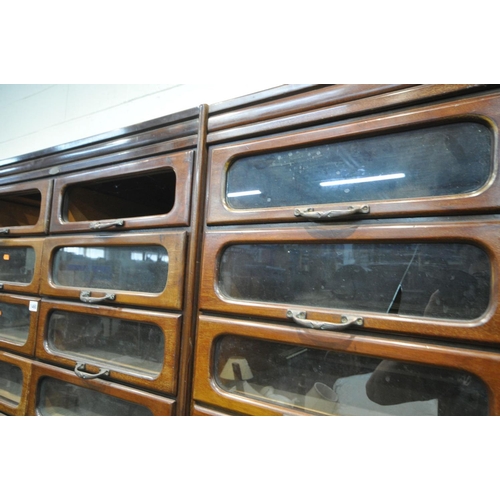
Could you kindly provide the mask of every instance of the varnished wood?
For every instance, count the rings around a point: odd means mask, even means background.
[[[116,298],[113,304],[136,305],[148,308],[160,308],[168,310],[182,310],[185,268],[186,233],[179,231],[172,232],[166,231],[163,232],[152,232],[119,234],[115,233],[111,234],[96,233],[92,235],[65,236],[46,238],[44,248],[44,258],[41,273],[42,278],[40,290],[41,295],[71,299],[78,299],[82,290],[78,288],[61,286],[55,284],[52,278],[52,269],[55,252],[60,248],[67,246],[107,246],[160,245],[166,249],[169,257],[167,282],[163,292],[153,293],[92,288],[88,288],[98,296],[110,292],[116,293]]]
[[[0,362],[6,363],[16,366],[21,369],[23,378],[20,402],[16,405],[9,403],[1,398],[0,399],[0,412],[13,416],[22,416],[27,415],[27,409],[30,395],[32,370],[33,361],[11,353],[0,351]]]
[[[478,121],[490,125],[493,138],[492,142],[495,148],[499,141],[498,132],[500,125],[500,96],[495,94],[478,97],[472,97],[455,102],[420,107],[410,110],[391,113],[383,117],[358,119],[346,123],[278,136],[266,137],[240,143],[212,147],[209,152],[210,177],[209,190],[209,203],[207,219],[209,224],[223,224],[243,222],[261,223],[278,222],[301,222],[294,214],[295,206],[256,209],[236,210],[228,207],[224,198],[227,170],[236,159],[242,157],[301,147],[354,139],[362,137],[398,132],[409,128],[421,128],[456,121]],[[437,197],[396,200],[369,200],[370,213],[362,218],[395,217],[410,215],[421,215],[490,212],[497,211],[500,197],[500,184],[498,180],[499,157],[496,151],[492,159],[493,165],[491,180],[481,189],[470,193]],[[347,209],[348,203],[318,204],[313,207],[317,210]],[[312,205],[305,204],[297,208],[306,208]],[[354,220],[361,216],[353,216]]]
[[[35,352],[35,344],[37,336],[38,320],[39,316],[40,298],[36,296],[26,296],[6,294],[0,294],[0,311],[4,303],[9,304],[22,305],[30,310],[29,316],[30,320],[28,337],[26,341],[22,346],[0,337],[0,348],[9,351],[29,357],[33,357]]]
[[[50,316],[54,311],[97,315],[101,317],[152,324],[157,326],[163,332],[165,344],[163,355],[163,363],[161,373],[154,378],[139,374],[123,373],[102,361],[98,364],[86,362],[86,370],[90,373],[98,373],[100,369],[109,369],[111,373],[105,378],[111,380],[175,396],[178,382],[178,366],[181,318],[181,314],[170,314],[156,311],[136,310],[117,307],[83,305],[60,301],[50,301],[44,298],[41,303],[40,312],[39,330],[37,338],[36,353],[37,359],[74,370],[77,361],[81,361],[84,357],[76,359],[71,355],[66,357],[63,351],[54,352],[50,348],[47,341],[48,327]],[[131,373],[135,370],[130,368]]]
[[[89,231],[89,222],[82,220],[70,220],[63,217],[65,191],[73,186],[97,180],[108,181],[136,173],[151,174],[170,168],[175,174],[175,203],[170,213],[141,217],[123,217],[124,225],[110,228],[110,231],[117,231],[176,226],[185,226],[189,225],[192,170],[192,165],[194,154],[193,150],[179,153],[130,162],[110,167],[56,177],[54,189],[55,195],[52,210],[50,229],[51,233],[56,233],[72,231]],[[98,202],[87,193],[86,195],[90,213],[94,210],[97,218],[99,213],[94,207]],[[111,220],[95,218],[104,224]],[[124,208],[127,214],[130,208],[127,204]],[[119,203],[128,203],[125,199]]]
[[[84,380],[78,377],[72,372],[65,369],[49,365],[38,361],[34,361],[33,365],[27,412],[26,414],[32,416],[37,415],[37,397],[39,393],[39,385],[44,378],[48,377],[92,390],[148,408],[154,416],[169,416],[175,414],[175,401],[169,398],[161,396],[148,392],[101,379]]]
[[[211,354],[217,338],[226,334],[280,342],[314,348],[330,349],[338,352],[377,357],[411,363],[421,363],[432,366],[463,370],[479,377],[488,386],[490,415],[500,415],[500,354],[475,348],[455,347],[401,339],[390,339],[351,332],[345,333],[311,331],[300,328],[250,321],[202,316],[199,324],[196,360],[194,399],[196,403],[210,405],[249,415],[307,414],[303,411],[294,410],[225,391],[215,383]]]

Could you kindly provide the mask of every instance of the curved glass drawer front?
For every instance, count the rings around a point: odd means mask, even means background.
[[[491,275],[489,259],[485,251],[475,246],[461,243],[419,244],[354,243],[350,244],[263,244],[233,245],[225,248],[220,265],[219,290],[228,297],[239,300],[294,304],[307,306],[364,311],[404,315],[467,320],[476,318],[485,312],[489,302]]]
[[[148,408],[113,396],[58,380],[52,378],[46,377],[41,380],[40,387],[39,398],[37,408],[37,413],[43,416],[151,416],[152,412]]]
[[[34,225],[38,222],[40,214],[42,197],[40,191],[34,190],[28,192],[5,195],[0,195],[0,226],[25,226]]]
[[[20,283],[27,284],[32,282],[35,263],[35,250],[31,247],[11,247],[0,247],[0,281]]]
[[[164,247],[157,245],[144,246],[63,247],[56,251],[53,264],[53,278],[56,285],[83,288],[92,288],[115,289],[127,291],[158,293],[164,290],[167,282],[168,266],[169,261],[167,251]]]
[[[70,187],[65,191],[63,209],[63,217],[68,222],[149,216],[169,213],[174,206],[175,196],[176,176],[173,169],[161,172],[135,175],[82,183]]]
[[[331,415],[488,415],[488,395],[486,385],[478,378],[470,373],[428,365],[395,361],[372,357],[226,335],[217,341],[215,355],[215,369],[217,382],[224,390],[254,399]]]
[[[20,345],[24,345],[28,339],[30,327],[30,314],[29,307],[24,304],[16,304],[0,303],[0,340],[5,340]]]
[[[140,375],[150,378],[155,378],[161,373],[165,346],[164,335],[161,329],[156,325],[148,323],[94,315],[62,311],[54,311],[49,317],[47,340],[50,350],[63,356],[115,369],[122,372]]]
[[[226,201],[229,207],[236,209],[252,209],[310,204],[347,203],[356,201],[398,199],[445,196],[476,191],[488,181],[492,170],[492,137],[487,126],[477,123],[468,122],[450,124],[422,129],[287,150],[236,159],[227,172]]]
[[[0,361],[0,400],[10,404],[19,405],[21,398],[23,382],[23,377],[22,370],[18,366]]]

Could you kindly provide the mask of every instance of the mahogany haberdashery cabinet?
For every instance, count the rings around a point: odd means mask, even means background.
[[[227,101],[190,109],[123,129],[0,162],[0,413],[8,416],[27,415],[201,416],[500,415],[500,244],[499,161],[500,85],[332,84],[289,84]]]

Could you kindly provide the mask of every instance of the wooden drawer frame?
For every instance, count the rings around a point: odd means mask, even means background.
[[[34,362],[32,373],[30,394],[27,415],[33,416],[38,415],[37,410],[38,395],[40,382],[43,378],[48,377],[52,378],[75,385],[97,391],[137,404],[144,406],[150,409],[154,416],[168,416],[175,415],[175,401],[171,399],[107,381],[99,379],[87,380],[83,380],[79,378],[73,373],[65,369],[49,365],[39,362]]]
[[[70,222],[63,219],[62,213],[65,193],[68,188],[76,184],[100,180],[105,181],[144,172],[154,173],[167,168],[172,170],[176,174],[175,199],[173,208],[169,213],[151,216],[122,218],[123,225],[112,225],[105,229],[111,231],[121,231],[125,230],[155,228],[170,226],[188,226],[190,216],[190,201],[194,152],[190,151],[175,153],[139,160],[104,168],[70,174],[56,178],[54,184],[54,202],[52,206],[50,233],[57,233],[73,231],[90,231],[103,230],[102,225],[113,224],[114,220],[108,219],[96,221],[82,221]],[[99,222],[98,226],[94,227],[93,222]]]
[[[175,395],[177,387],[177,376],[180,346],[181,315],[149,311],[97,306],[84,305],[58,301],[50,301],[43,299],[40,309],[39,334],[37,338],[36,355],[38,359],[72,369],[81,361],[85,363],[87,372],[92,374],[97,373],[102,369],[109,371],[108,379],[165,393]],[[155,379],[144,375],[134,375],[132,370],[128,373],[115,369],[104,363],[87,362],[83,356],[77,358],[54,352],[48,347],[47,334],[49,316],[53,310],[107,317],[154,324],[161,329],[165,337],[165,351],[163,359],[163,367],[161,372]]]
[[[293,215],[296,208],[304,210],[313,206],[315,211],[344,210],[353,205],[369,204],[370,214],[350,216],[355,219],[395,216],[465,213],[465,212],[491,212],[497,210],[500,196],[500,183],[498,179],[498,169],[499,157],[498,153],[500,114],[500,96],[496,95],[477,96],[438,105],[422,106],[408,110],[398,111],[380,116],[350,120],[327,127],[295,132],[283,135],[251,139],[231,144],[212,146],[209,151],[209,176],[207,221],[209,225],[239,223],[285,222],[304,222],[304,218]],[[253,209],[233,209],[228,206],[224,199],[227,172],[232,162],[241,157],[320,144],[329,141],[349,140],[375,134],[383,134],[402,131],[409,128],[432,126],[457,121],[470,121],[479,122],[490,126],[493,134],[492,174],[488,182],[479,190],[469,193],[436,197],[394,200],[365,200],[353,203],[339,203]]]
[[[221,409],[248,415],[304,415],[309,414],[298,409],[283,407],[225,391],[215,383],[212,368],[214,364],[214,344],[218,337],[225,335],[239,336],[280,342],[314,348],[321,348],[406,362],[423,363],[434,366],[464,370],[479,377],[487,385],[490,399],[490,415],[500,415],[500,354],[471,348],[446,346],[410,340],[396,340],[365,335],[315,331],[307,332],[299,328],[240,320],[230,320],[214,317],[200,316],[195,357],[195,368],[193,397],[195,405],[210,405]]]
[[[22,416],[27,415],[27,409],[30,392],[33,361],[24,358],[10,353],[0,351],[0,361],[17,366],[22,370],[23,378],[23,384],[19,406],[14,406],[0,400],[0,412],[14,416]]]
[[[4,231],[1,237],[44,234],[48,232],[50,210],[52,194],[52,187],[53,183],[52,179],[41,179],[43,180],[25,182],[12,185],[0,186],[0,198],[5,195],[19,195],[25,192],[32,191],[39,191],[41,195],[40,210],[38,220],[34,225],[16,226],[9,226],[1,227],[0,231]]]
[[[364,319],[363,330],[421,335],[425,337],[437,337],[460,340],[500,344],[500,310],[498,306],[500,295],[498,285],[500,273],[500,247],[498,241],[499,221],[462,222],[435,221],[403,223],[387,225],[377,224],[367,224],[355,226],[339,225],[327,227],[301,228],[277,227],[273,229],[251,230],[229,229],[208,231],[205,237],[201,279],[200,310],[218,313],[249,316],[292,322],[287,315],[289,309],[300,309],[307,312],[307,319],[339,323],[343,315],[360,316]],[[431,317],[407,316],[361,311],[333,309],[267,302],[247,301],[225,297],[217,288],[217,281],[221,256],[224,249],[233,244],[270,243],[354,243],[359,242],[403,243],[414,242],[437,243],[454,242],[474,244],[485,250],[491,260],[491,277],[490,304],[483,315],[473,320],[454,320]]]
[[[6,339],[0,337],[0,349],[4,349],[31,357],[34,355],[35,349],[35,344],[38,324],[38,320],[40,301],[40,297],[29,297],[4,294],[0,294],[0,310],[3,303],[12,304],[22,304],[28,306],[30,313],[30,322],[28,338],[25,343],[21,345],[10,342]]]
[[[186,251],[186,232],[166,232],[151,232],[127,234],[121,234],[66,236],[47,238],[45,242],[40,291],[42,295],[53,296],[63,298],[79,298],[82,291],[87,290],[100,296],[108,294],[111,290],[107,289],[67,287],[56,285],[52,278],[52,267],[55,253],[59,248],[67,246],[121,246],[154,244],[163,246],[168,250],[169,261],[167,283],[163,291],[159,293],[153,293],[113,290],[117,298],[112,302],[105,302],[109,304],[122,304],[179,310],[182,308]]]

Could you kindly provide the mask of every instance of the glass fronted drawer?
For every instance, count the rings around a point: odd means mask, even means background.
[[[38,312],[40,299],[36,297],[27,297],[3,294],[0,294],[0,349],[5,349],[29,356],[34,355],[38,318]]]
[[[40,333],[37,343],[37,358],[74,369],[75,374],[84,379],[102,377],[175,395],[177,384],[177,369],[181,316],[172,314],[114,308],[103,306],[90,306],[43,300],[40,309]]]
[[[63,297],[77,298],[86,303],[119,303],[171,309],[180,309],[182,305],[186,238],[185,232],[135,233],[127,235],[98,235],[75,237],[60,237],[48,238],[45,242],[41,289],[41,294]]]
[[[34,363],[32,378],[32,396],[29,403],[28,414],[42,416],[169,416],[174,414],[176,404],[173,400],[128,387],[98,379],[90,380],[82,380],[73,373],[63,369],[39,363]]]
[[[462,347],[447,347],[442,345],[364,335],[318,332],[305,337],[298,328],[238,320],[230,321],[213,317],[201,317],[196,353],[194,388],[194,403],[211,405],[232,411],[253,415],[293,414],[306,413],[321,415],[412,415],[416,416],[457,415],[500,415],[500,357],[498,353]]]
[[[11,292],[21,292],[34,294],[38,293],[42,257],[43,239],[30,238],[11,239],[0,239],[0,291]]]
[[[115,166],[67,175],[56,179],[54,185],[54,198],[50,229],[51,233],[74,231],[120,230],[174,226],[185,226],[189,224],[191,183],[193,156],[193,151],[178,153],[135,161]]]
[[[20,416],[26,414],[28,399],[28,394],[30,383],[32,367],[32,361],[10,353],[0,351],[0,411],[10,415]]]
[[[239,222],[300,221],[326,222],[345,217],[357,218],[487,211],[497,210],[500,193],[498,178],[498,129],[500,118],[500,95],[491,95],[418,108],[371,118],[351,120],[327,127],[235,143],[214,146],[209,150],[210,173],[209,202],[207,220],[210,225]]]
[[[49,225],[49,214],[52,191],[52,180],[38,180],[33,182],[18,183],[14,185],[4,186],[0,186],[0,233],[1,237],[10,236],[43,234],[47,232]]]
[[[318,227],[313,230],[281,228],[247,232],[236,230],[207,232],[204,249],[200,306],[202,310],[296,322],[307,331],[317,329],[325,330],[362,329],[496,343],[500,342],[500,312],[498,308],[498,281],[500,261],[497,242],[500,223],[492,220],[487,222],[462,223],[436,222],[406,224]]]

